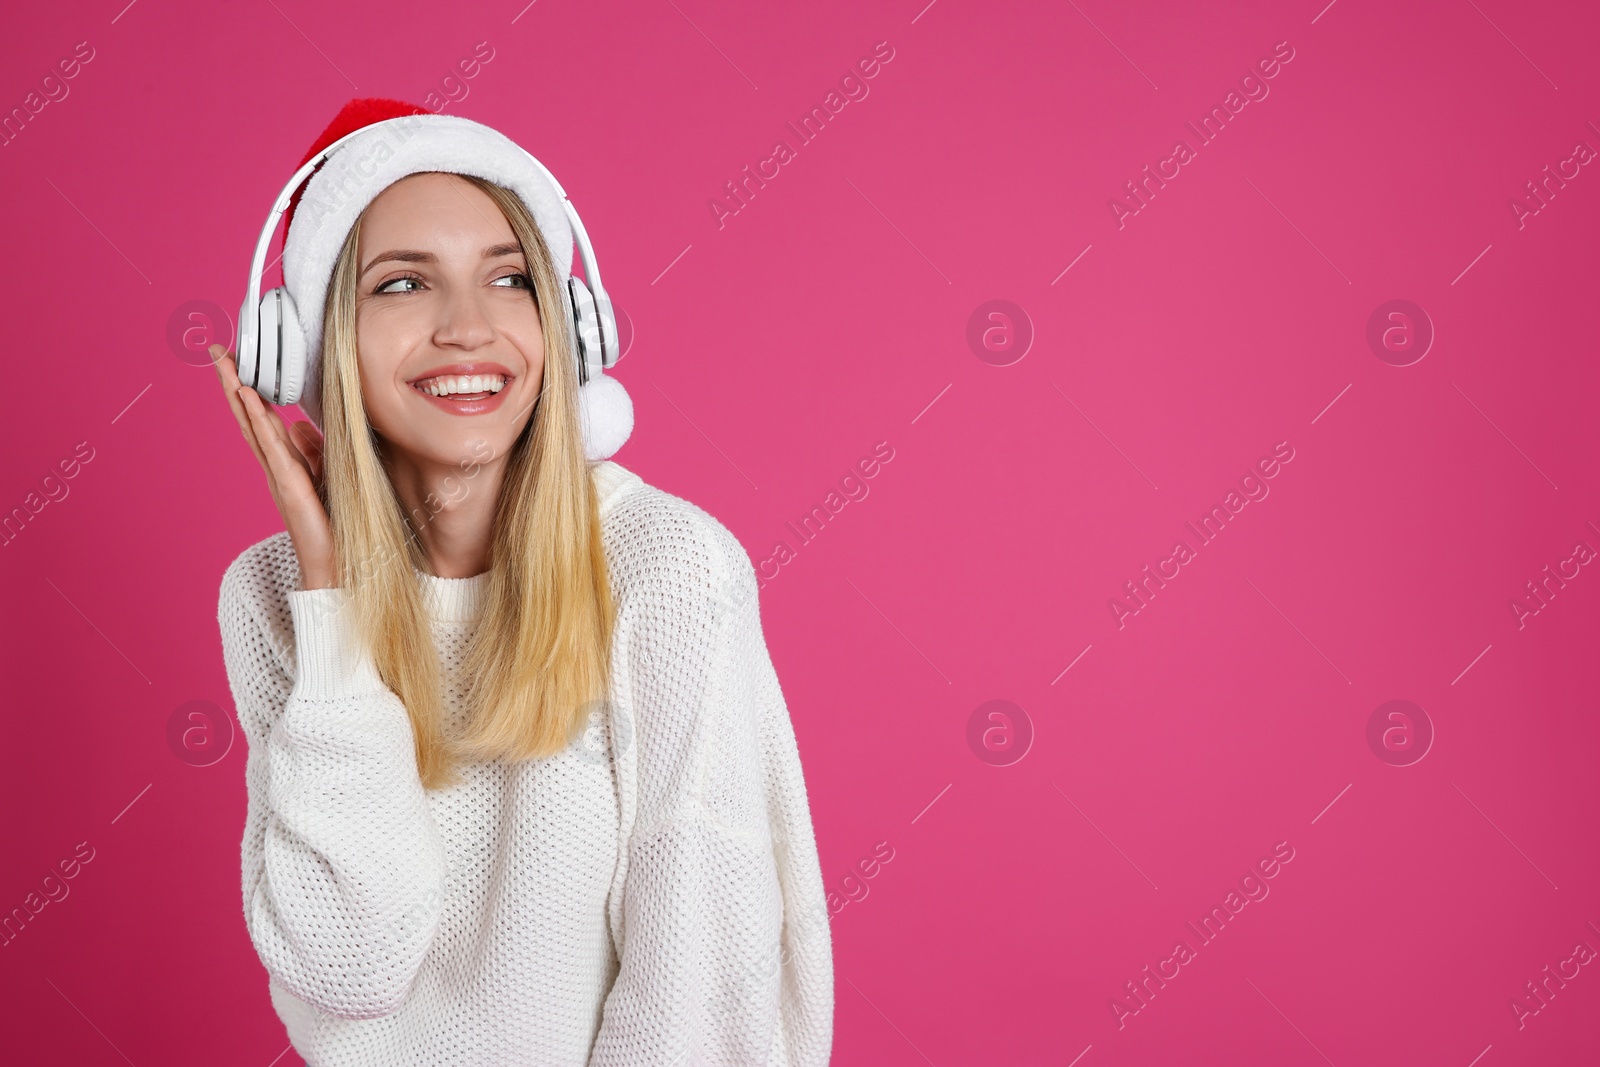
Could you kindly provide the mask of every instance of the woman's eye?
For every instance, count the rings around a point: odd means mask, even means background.
[[[400,282],[413,282],[421,285],[421,280],[414,276],[407,275],[387,280],[376,287],[374,291],[375,294],[390,293],[415,290],[395,290],[388,287]]]
[[[423,280],[411,274],[387,280],[380,284],[372,291],[376,294],[387,294],[418,291],[413,288],[396,289],[392,287],[400,283],[413,283],[420,289]],[[527,274],[516,273],[495,279],[492,284],[499,286],[508,281],[516,283],[504,287],[532,290],[531,278]]]

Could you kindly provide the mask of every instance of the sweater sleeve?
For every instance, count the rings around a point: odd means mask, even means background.
[[[412,730],[403,703],[382,681],[367,648],[358,640],[342,589],[299,590],[272,597],[259,560],[252,565],[247,553],[230,567],[221,586],[218,615],[226,668],[243,732],[248,740],[246,828],[241,847],[244,917],[254,947],[270,975],[290,993],[328,1014],[353,1020],[380,1017],[399,1007],[419,969],[443,914],[445,849],[416,770]],[[293,645],[284,654],[274,648],[288,613]]]
[[[723,568],[708,597],[693,589],[670,602],[695,605],[676,627],[678,656],[656,656],[635,634],[632,661],[638,818],[627,846],[620,967],[605,1004],[589,1067],[748,1067],[824,1067],[832,1043],[833,975],[828,913],[795,735],[760,627],[754,570],[738,541],[719,528]]]

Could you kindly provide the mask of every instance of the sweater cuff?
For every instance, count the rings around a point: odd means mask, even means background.
[[[337,588],[290,591],[288,600],[295,636],[298,674],[292,693],[303,699],[322,699],[361,695],[383,691],[385,687],[370,651],[359,637],[351,605],[344,590]]]

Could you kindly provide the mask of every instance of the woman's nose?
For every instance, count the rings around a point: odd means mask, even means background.
[[[466,347],[476,347],[489,341],[495,335],[495,328],[479,295],[470,288],[455,288],[442,302],[440,312],[441,318],[436,329],[435,339],[438,344]]]

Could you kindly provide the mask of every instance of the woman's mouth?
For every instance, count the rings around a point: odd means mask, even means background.
[[[463,415],[484,414],[497,408],[503,401],[512,380],[509,376],[496,373],[466,375],[440,375],[411,382],[411,387],[421,394],[433,405],[452,414]]]

